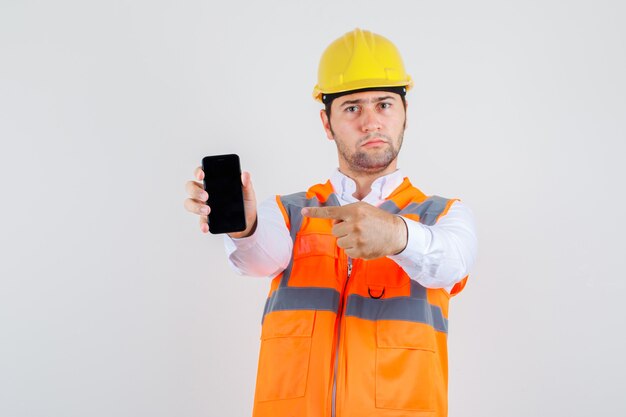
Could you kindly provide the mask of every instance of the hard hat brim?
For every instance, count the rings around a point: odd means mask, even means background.
[[[314,86],[313,98],[322,103],[322,94],[333,94],[346,92],[355,90],[359,90],[371,88],[373,89],[378,87],[382,88],[387,87],[405,87],[408,92],[413,86],[413,81],[409,75],[406,80],[391,81],[387,79],[369,80],[360,80],[344,84],[339,88],[334,89],[330,88],[322,88],[318,85]]]

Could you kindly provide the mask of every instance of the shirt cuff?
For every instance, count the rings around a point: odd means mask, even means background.
[[[400,253],[393,255],[388,255],[389,258],[399,263],[403,263],[408,262],[414,264],[416,259],[420,259],[426,251],[429,243],[430,234],[425,230],[425,226],[416,221],[400,216],[405,223],[406,223],[408,236],[407,237],[407,245]]]
[[[224,234],[224,243],[230,254],[231,253],[236,250],[246,250],[256,245],[258,233],[258,229],[251,235],[246,237],[238,238],[231,238],[228,234]]]

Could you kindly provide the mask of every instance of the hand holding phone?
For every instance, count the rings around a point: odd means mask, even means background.
[[[246,230],[246,218],[245,214],[239,157],[235,154],[217,155],[203,157],[202,165],[205,176],[203,182],[205,191],[209,194],[207,204],[210,208],[208,219],[209,231],[214,234],[238,232]]]
[[[196,168],[194,173],[195,181],[187,181],[186,186],[188,197],[184,202],[184,207],[190,212],[199,215],[200,227],[202,233],[207,233],[210,229],[208,225],[209,220],[207,215],[211,213],[212,209],[207,203],[210,197],[205,190],[204,180],[206,176],[202,166]],[[249,172],[243,172],[238,178],[238,185],[242,190],[246,229],[239,232],[226,232],[232,238],[239,238],[246,237],[252,234],[256,227],[257,211],[255,194]],[[216,233],[215,230],[211,229],[211,232]]]

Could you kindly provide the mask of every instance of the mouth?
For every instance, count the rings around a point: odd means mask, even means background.
[[[379,138],[375,138],[367,141],[360,146],[365,147],[372,147],[381,146],[388,143],[384,140]]]

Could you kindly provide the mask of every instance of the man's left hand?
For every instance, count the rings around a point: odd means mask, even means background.
[[[393,215],[383,210],[364,202],[359,202],[342,206],[320,207],[307,207],[302,209],[301,213],[305,216],[315,218],[334,219],[332,234],[337,237],[337,245],[345,250],[346,254],[353,258],[373,259],[399,253],[406,247],[408,236],[407,226],[400,216]]]

